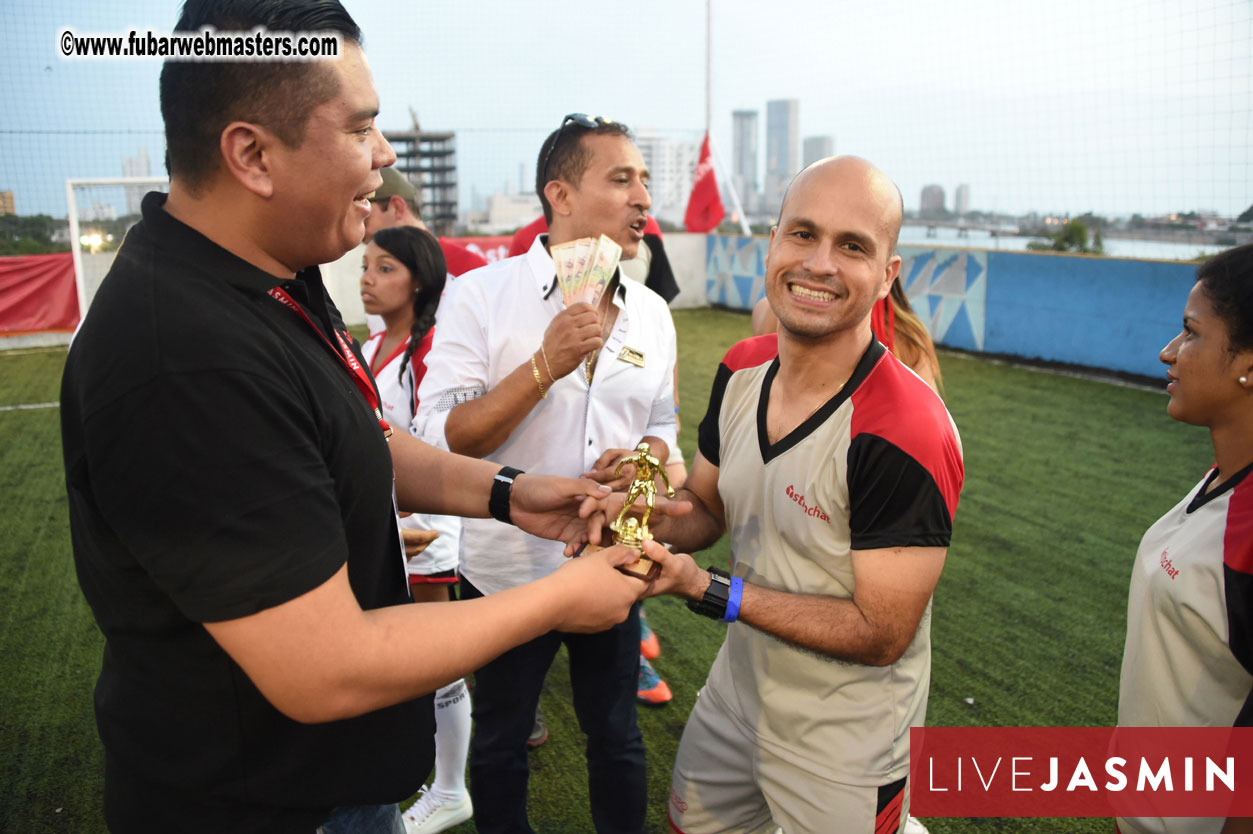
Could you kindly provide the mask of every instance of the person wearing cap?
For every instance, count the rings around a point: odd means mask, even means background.
[[[602,478],[641,441],[649,442],[652,455],[666,461],[676,438],[674,400],[675,331],[666,301],[643,285],[614,275],[598,304],[563,303],[549,247],[604,234],[620,245],[622,259],[634,257],[643,238],[649,206],[648,171],[624,124],[574,113],[545,139],[537,159],[536,186],[550,229],[524,253],[462,276],[442,312],[419,396],[419,416],[430,436],[438,424],[451,451],[571,475],[597,470]],[[560,646],[568,648],[574,708],[585,735],[592,825],[601,834],[643,832],[647,794],[644,747],[636,712],[640,635],[637,608],[627,622],[590,637],[553,630],[477,670],[474,705],[475,732],[470,749],[470,786],[479,833],[531,832],[526,806],[529,771],[527,747],[544,678]],[[468,519],[463,526],[461,565],[463,598],[491,597],[556,569],[565,561],[561,546]]]
[[[430,231],[422,218],[416,189],[412,182],[394,167],[381,169],[382,184],[370,198],[372,210],[366,221],[365,243],[369,242],[377,230],[394,226],[413,226]],[[447,237],[437,237],[445,259],[449,279],[455,278],[469,271],[488,265],[486,259]]]

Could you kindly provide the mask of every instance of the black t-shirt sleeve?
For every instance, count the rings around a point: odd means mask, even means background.
[[[715,465],[720,467],[720,413],[725,392],[733,372],[725,362],[719,365],[714,380],[706,413],[698,428],[698,449],[704,458]]]
[[[645,285],[662,297],[665,301],[670,302],[678,295],[680,291],[662,241],[659,236],[652,234],[645,234],[645,240],[651,252],[651,259]]]
[[[852,439],[848,452],[848,483],[850,507],[850,533],[852,550],[863,550],[893,547],[947,547],[951,541],[952,520],[943,496],[930,472],[900,448],[878,435],[862,433]]]
[[[96,411],[84,425],[91,483],[111,486],[92,495],[110,531],[186,617],[203,623],[241,617],[285,602],[322,584],[346,561],[348,549],[335,487],[319,448],[317,408],[299,396],[297,388],[278,385],[261,373],[204,370],[157,376]]]

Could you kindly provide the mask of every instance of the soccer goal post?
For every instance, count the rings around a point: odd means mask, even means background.
[[[111,266],[117,250],[126,232],[139,219],[141,199],[146,192],[154,190],[168,191],[168,177],[116,177],[66,179],[66,194],[69,241],[73,258],[80,319],[84,317],[99,285]]]

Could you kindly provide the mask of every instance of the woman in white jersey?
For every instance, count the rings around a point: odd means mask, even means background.
[[[1127,635],[1121,673],[1118,722],[1120,727],[1171,726],[1225,727],[1253,725],[1253,475],[1253,272],[1253,244],[1227,250],[1201,265],[1184,309],[1182,332],[1161,350],[1160,360],[1167,365],[1168,414],[1177,420],[1209,429],[1215,460],[1198,485],[1146,532],[1138,550],[1130,585]],[[1121,834],[1232,834],[1253,831],[1253,820],[1143,817],[1118,819]]]
[[[363,256],[361,296],[366,312],[382,317],[384,328],[371,336],[362,350],[377,383],[385,417],[394,428],[421,435],[412,420],[416,409],[416,392],[426,369],[425,360],[433,339],[435,316],[446,278],[446,264],[436,238],[418,227],[399,226],[376,231]],[[436,765],[433,783],[404,815],[408,832],[439,832],[470,818],[473,812],[465,781],[465,766],[471,726],[470,704],[464,679],[436,691]],[[454,598],[461,520],[457,517],[414,514],[399,520],[405,535],[411,591],[416,602],[446,601]]]

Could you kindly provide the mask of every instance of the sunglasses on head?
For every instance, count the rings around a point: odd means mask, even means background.
[[[586,129],[593,129],[599,126],[613,125],[614,121],[601,116],[594,117],[581,113],[567,114],[563,119],[555,137],[546,152],[540,169],[545,182],[547,182],[548,165],[553,152],[559,143],[562,135],[567,126],[573,124]]]

